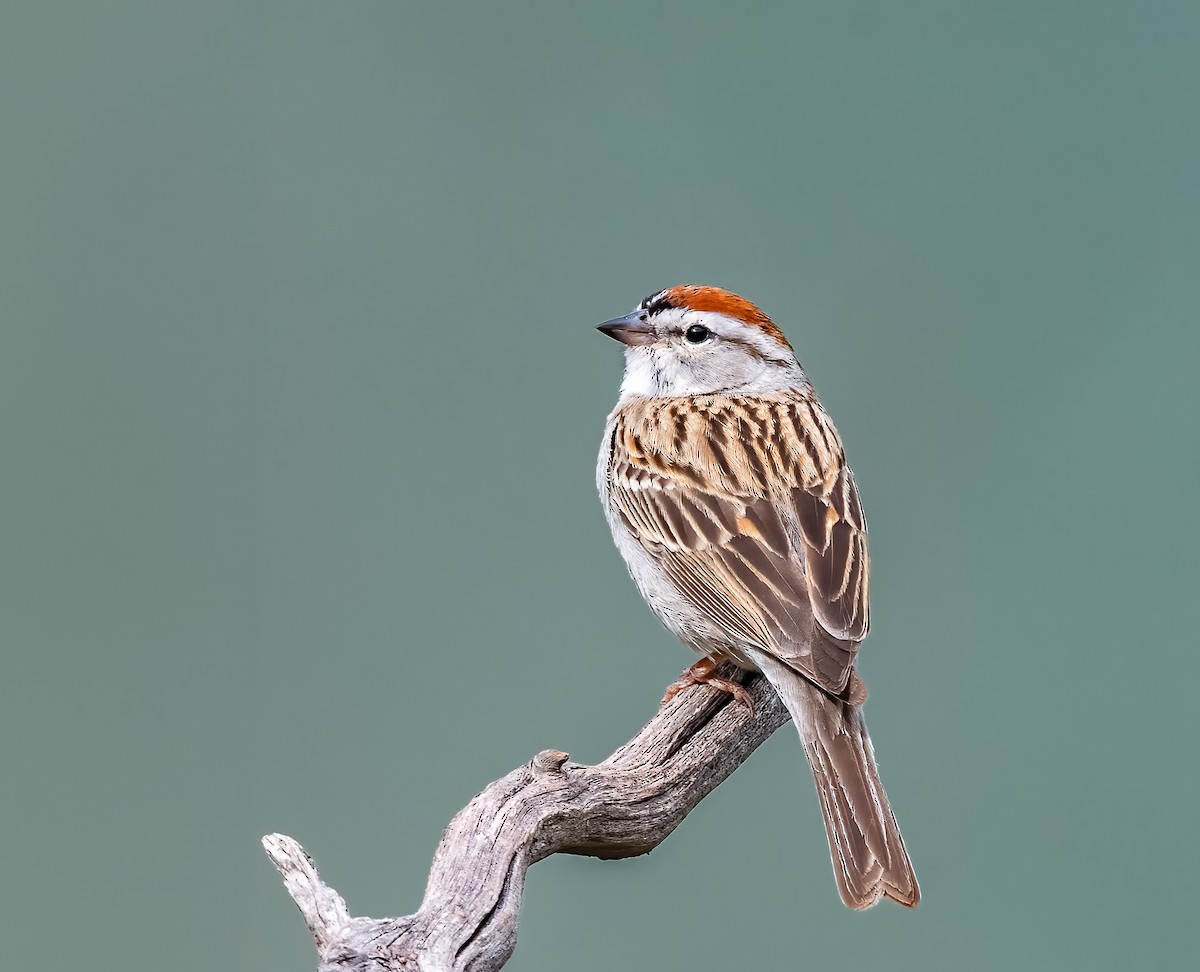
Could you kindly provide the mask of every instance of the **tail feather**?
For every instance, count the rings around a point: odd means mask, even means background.
[[[784,701],[802,738],[812,769],[823,813],[835,877],[843,902],[852,909],[868,908],[886,896],[908,907],[915,907],[921,897],[916,877],[878,773],[871,743],[859,706],[831,697],[773,656],[762,655],[754,659]]]

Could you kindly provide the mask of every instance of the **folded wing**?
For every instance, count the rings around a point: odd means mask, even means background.
[[[868,629],[869,568],[865,522],[854,482],[832,423],[815,402],[798,394],[776,399],[713,398],[702,413],[671,403],[630,411],[615,424],[608,473],[609,499],[627,526],[684,595],[734,642],[767,650],[832,693],[846,689],[857,648]]]

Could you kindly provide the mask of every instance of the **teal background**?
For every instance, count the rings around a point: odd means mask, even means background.
[[[178,3],[157,1],[0,6],[0,661],[0,918],[6,967],[308,970],[312,943],[257,840],[275,829],[299,838],[357,914],[403,914],[416,908],[440,829],[476,790],[548,746],[596,762],[652,714],[663,687],[690,659],[643,607],[612,547],[593,492],[593,457],[621,372],[618,349],[591,329],[655,289],[689,280],[726,285],[761,303],[787,331],[845,437],[872,524],[874,629],[863,656],[875,748],[926,893],[920,910],[844,911],[835,894],[811,782],[791,730],[781,731],[649,858],[616,863],[555,857],[532,870],[515,969],[866,968],[940,970],[1184,968],[1200,964],[1194,919],[1200,789],[1195,635],[1200,197],[1200,7],[1190,3]]]

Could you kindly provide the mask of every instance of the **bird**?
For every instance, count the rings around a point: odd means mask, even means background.
[[[865,909],[886,898],[914,908],[921,897],[916,876],[881,780],[861,709],[868,693],[854,662],[870,625],[867,529],[858,490],[838,434],[782,330],[751,301],[716,286],[680,285],[648,295],[629,314],[597,325],[599,331],[624,345],[625,368],[617,404],[607,419],[597,466],[597,486],[613,539],[639,592],[666,627],[703,658],[684,672],[665,697],[687,684],[706,683],[745,696],[741,686],[714,673],[724,660],[764,675],[788,709],[808,757],[821,805],[834,873],[841,899],[850,909]]]

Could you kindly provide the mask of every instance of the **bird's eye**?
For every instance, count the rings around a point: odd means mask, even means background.
[[[696,324],[692,324],[685,332],[684,336],[689,343],[696,344],[702,343],[708,339],[711,335],[710,330],[702,325]]]

